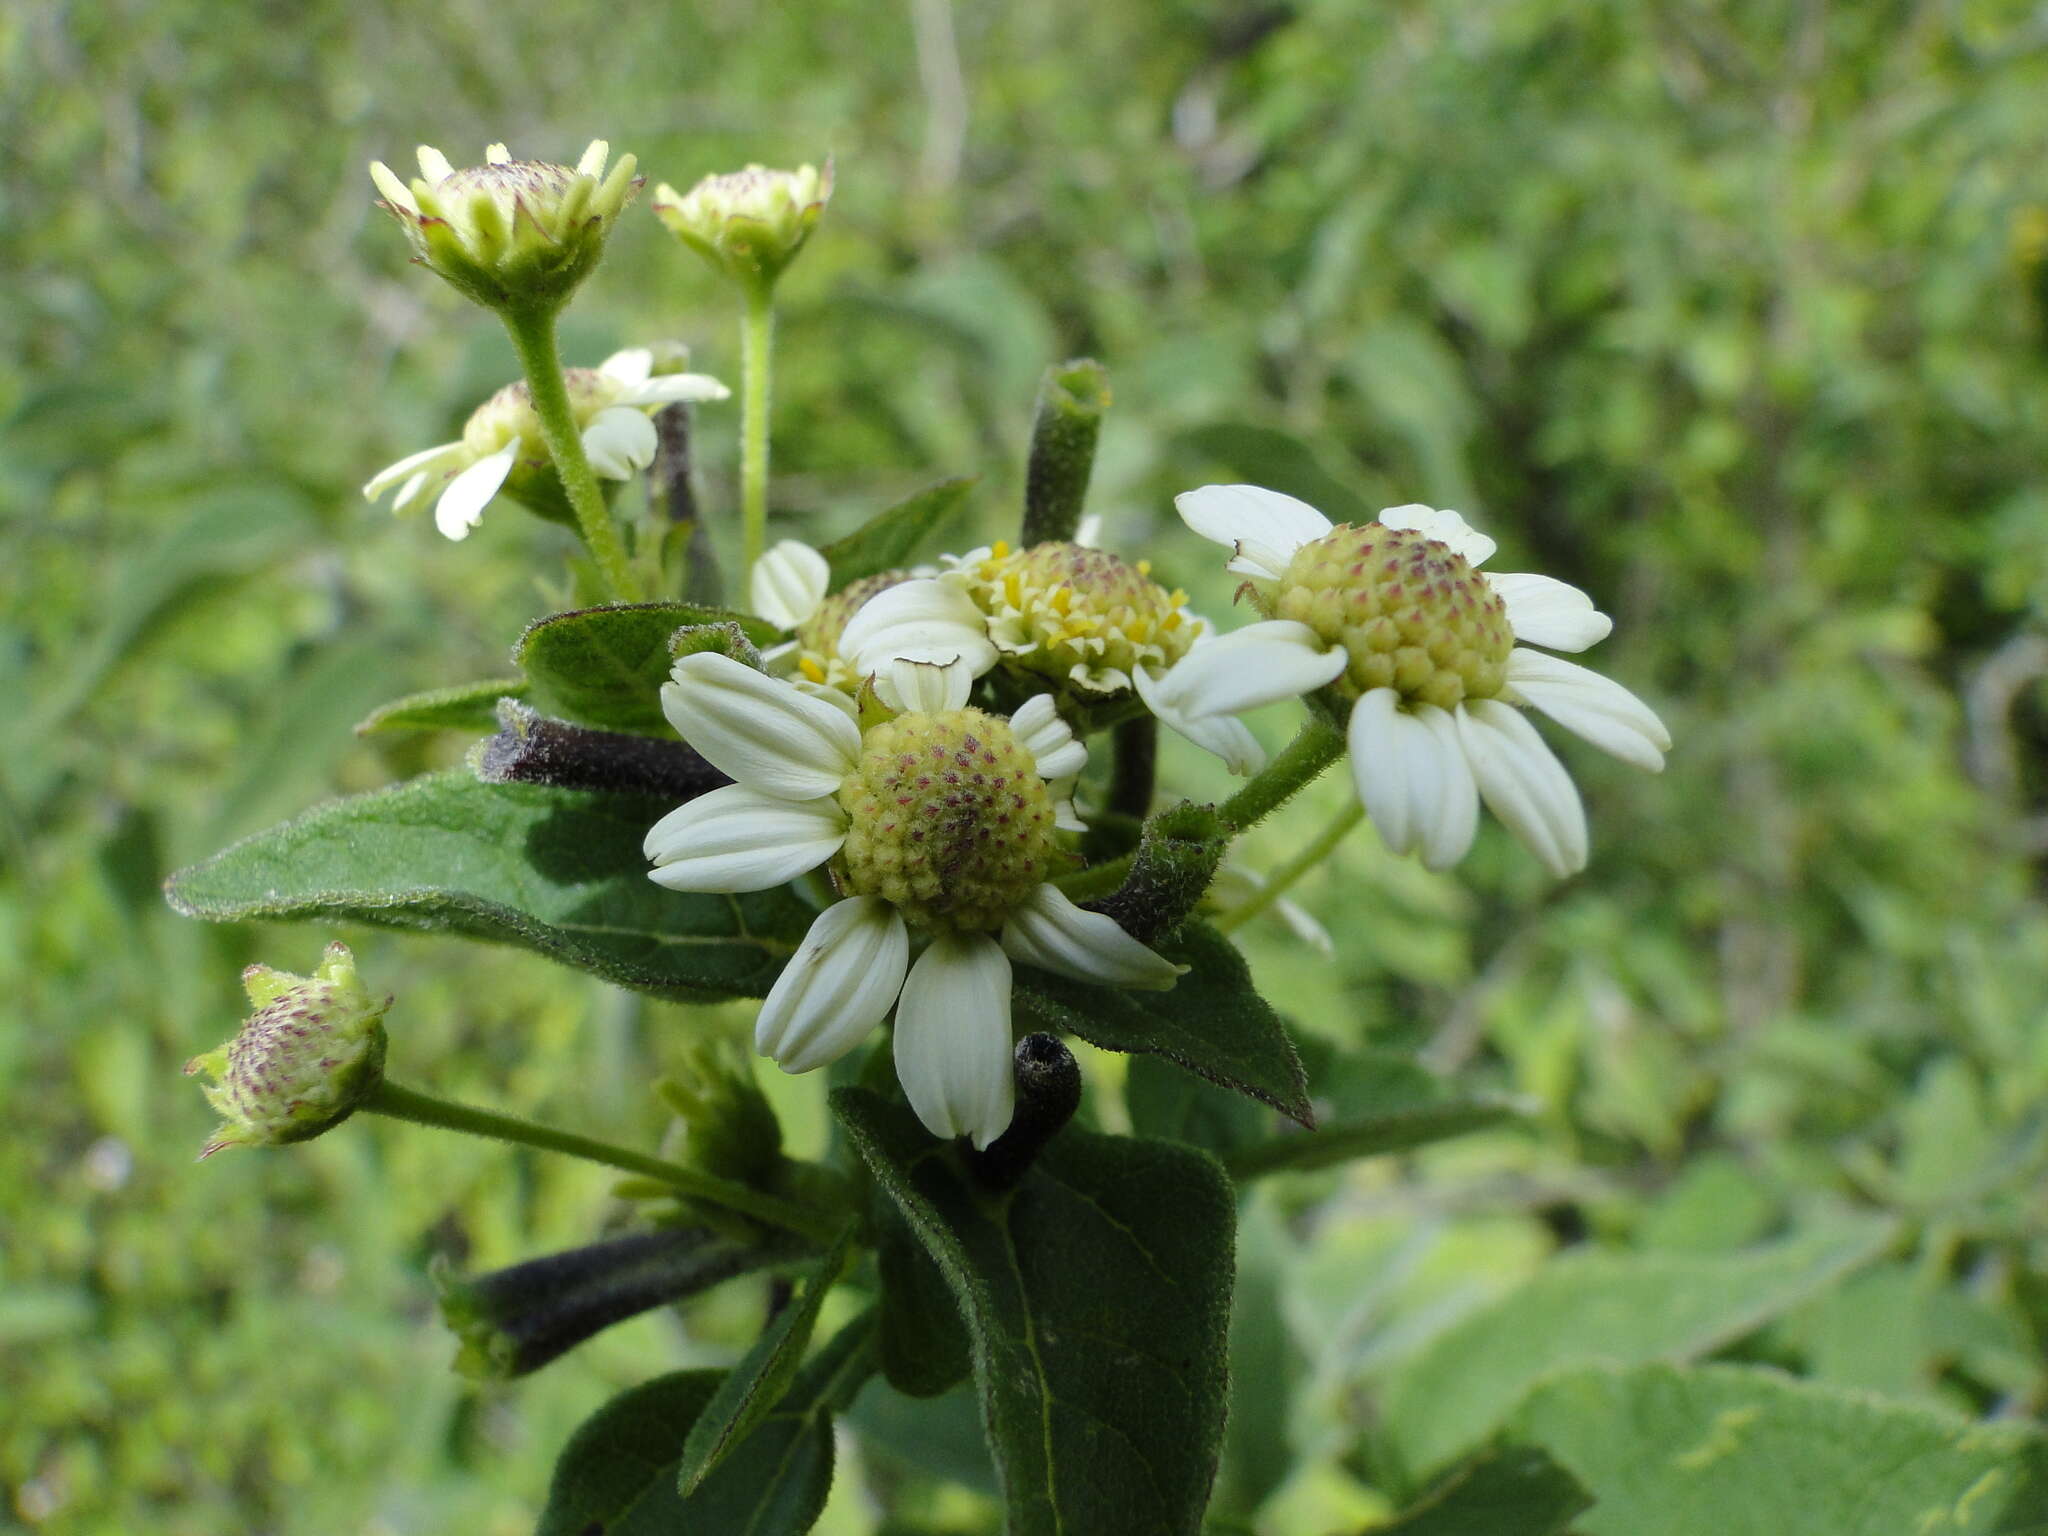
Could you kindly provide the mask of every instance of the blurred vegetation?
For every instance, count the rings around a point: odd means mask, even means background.
[[[1627,1263],[1726,1251],[1856,1207],[1895,1218],[1875,1256],[1710,1350],[1981,1415],[2048,1409],[2048,1030],[2048,768],[2048,20],[2018,0],[1354,4],[738,5],[582,10],[537,4],[215,6],[112,0],[0,13],[0,510],[0,690],[12,715],[0,788],[0,1369],[0,1511],[63,1532],[524,1532],[567,1429],[651,1364],[725,1359],[762,1304],[743,1284],[691,1313],[634,1322],[515,1388],[479,1391],[452,1375],[424,1270],[434,1252],[487,1268],[587,1238],[619,1214],[604,1175],[376,1123],[285,1153],[190,1164],[210,1117],[177,1068],[231,1031],[245,961],[307,969],[326,934],[200,930],[161,908],[161,874],[319,798],[453,759],[460,742],[356,740],[349,726],[386,697],[502,671],[508,642],[547,602],[529,573],[561,534],[500,507],[464,546],[364,504],[356,487],[386,461],[445,437],[514,367],[493,323],[414,271],[371,203],[364,162],[435,142],[463,162],[491,139],[560,159],[601,134],[659,179],[836,154],[840,192],[784,292],[775,496],[785,531],[826,535],[941,474],[980,473],[980,532],[1011,527],[1033,386],[1047,361],[1088,352],[1109,365],[1116,394],[1092,498],[1108,537],[1225,610],[1229,585],[1171,516],[1171,493],[1216,478],[1271,484],[1344,519],[1411,499],[1459,507],[1503,542],[1496,564],[1580,583],[1618,619],[1597,661],[1663,710],[1679,746],[1654,782],[1567,747],[1593,812],[1594,867],[1557,888],[1494,827],[1455,879],[1387,859],[1362,832],[1302,894],[1337,937],[1327,966],[1275,929],[1247,939],[1309,1031],[1400,1048],[1530,1099],[1528,1124],[1414,1157],[1270,1185],[1247,1212],[1244,1290],[1273,1360],[1238,1406],[1220,1506],[1279,1534],[1354,1528],[1403,1492],[1384,1407],[1428,1401],[1427,1340],[1573,1249]],[[438,1090],[574,1124],[662,1125],[642,1089],[683,1020],[516,955],[353,934],[370,984],[396,992],[394,1070]],[[736,381],[736,319],[711,277],[637,213],[570,318],[571,361],[670,334]],[[912,1468],[876,1421],[826,1528],[868,1531],[885,1496],[904,1530],[979,1530],[978,1467],[925,1425]],[[707,499],[731,511],[734,413],[700,414]],[[1308,816],[1262,831],[1252,862],[1275,862],[1311,834]],[[808,1084],[776,1085],[806,1136],[821,1137]],[[1220,789],[1213,767],[1175,757],[1187,793]],[[1097,1114],[1115,1120],[1114,1072],[1098,1061]]]

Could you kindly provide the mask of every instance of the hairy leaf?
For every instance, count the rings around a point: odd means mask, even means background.
[[[1905,1536],[2039,1536],[2048,1531],[2048,1443],[2033,1423],[1978,1425],[1940,1412],[1800,1381],[1760,1368],[1718,1365],[1687,1369],[1650,1364],[1626,1370],[1587,1369],[1539,1385],[1508,1423],[1511,1437],[1539,1446],[1581,1481],[1597,1501],[1573,1528],[1587,1536]]]
[[[567,611],[542,618],[528,627],[514,647],[513,659],[531,681],[533,704],[542,712],[609,729],[666,735],[672,733],[660,708],[659,690],[671,671],[670,635],[682,626],[733,623],[755,644],[772,644],[778,632],[765,621],[720,609],[669,600]]]
[[[1521,1287],[1453,1325],[1397,1370],[1387,1384],[1381,1408],[1389,1443],[1407,1469],[1424,1475],[1484,1438],[1536,1380],[1581,1363],[1686,1360],[1719,1348],[1835,1284],[1841,1277],[1884,1252],[1897,1227],[1888,1217],[1861,1217],[1837,1221],[1810,1233],[1733,1254],[1573,1252],[1559,1256]]]
[[[649,882],[640,841],[669,804],[637,795],[598,794],[527,784],[483,784],[464,771],[448,771],[318,807],[173,875],[165,888],[172,906],[186,915],[217,921],[342,918],[390,927],[441,931],[524,947],[621,985],[677,999],[764,995],[808,927],[812,913],[785,890],[735,896],[674,893]]]
[[[836,592],[855,580],[913,564],[945,525],[961,511],[976,482],[972,477],[944,480],[883,511],[860,528],[822,549],[830,569],[830,590]]]
[[[931,1140],[908,1111],[858,1088],[841,1088],[831,1101],[848,1139],[944,1273],[968,1324],[983,1415],[1013,1536],[1195,1536],[1215,1473],[1225,1412],[1225,1347],[1231,1291],[1233,1196],[1218,1166],[1200,1153],[1166,1144],[1066,1130],[1012,1189],[994,1195],[969,1177],[951,1147]]]
[[[726,1373],[690,1370],[656,1378],[617,1396],[578,1428],[559,1457],[536,1536],[798,1536],[816,1521],[830,1490],[833,1462],[832,1416],[846,1408],[872,1370],[872,1320],[864,1316],[847,1325],[798,1376],[795,1384],[748,1438],[686,1497],[677,1490],[684,1441],[719,1391]]]
[[[524,678],[506,677],[489,679],[406,695],[377,707],[354,727],[357,735],[405,731],[454,730],[493,731],[497,726],[496,706],[502,698],[523,699],[529,690]]]
[[[1159,952],[1192,967],[1169,991],[1119,991],[1080,983],[1020,966],[1014,1000],[1020,1013],[1035,1026],[1071,1034],[1107,1050],[1158,1054],[1200,1076],[1269,1104],[1306,1127],[1315,1124],[1302,1067],[1280,1019],[1255,990],[1243,959],[1227,940],[1203,923],[1190,923],[1173,939],[1155,945]]]

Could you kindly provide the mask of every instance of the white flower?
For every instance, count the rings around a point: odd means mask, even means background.
[[[1242,722],[1218,713],[1197,720],[1152,702],[1153,687],[1177,661],[1215,640],[1209,625],[1186,608],[1186,593],[1166,589],[1151,579],[1149,561],[1133,564],[1079,541],[1049,542],[1014,551],[1005,542],[946,560],[950,568],[936,577],[902,582],[868,601],[846,624],[837,646],[858,675],[879,670],[888,658],[909,657],[941,663],[958,661],[979,677],[1002,663],[1078,694],[1108,696],[1136,690],[1168,725],[1223,759],[1233,773],[1248,774],[1263,766],[1264,754]]]
[[[374,501],[396,486],[393,511],[406,512],[438,491],[436,525],[447,538],[461,540],[480,520],[485,507],[502,491],[545,515],[567,515],[525,382],[504,387],[470,416],[461,439],[414,453],[382,470],[364,486],[364,496]],[[592,470],[602,478],[624,481],[653,461],[657,438],[650,414],[671,403],[725,399],[730,391],[716,379],[695,373],[654,373],[654,353],[645,347],[618,351],[596,369],[567,369],[564,381]]]
[[[1543,575],[1480,573],[1497,546],[1454,513],[1414,504],[1385,510],[1373,524],[1337,525],[1296,499],[1255,486],[1209,486],[1176,498],[1188,526],[1234,551],[1228,569],[1250,577],[1271,617],[1196,649],[1146,694],[1156,709],[1194,721],[1213,720],[1335,683],[1352,702],[1347,733],[1354,781],[1362,803],[1388,847],[1442,870],[1462,857],[1473,841],[1480,799],[1560,878],[1584,867],[1588,850],[1584,808],[1564,767],[1515,705],[1531,705],[1601,749],[1647,771],[1660,771],[1671,740],[1658,716],[1626,689],[1591,671],[1515,642],[1579,652],[1608,635],[1612,622],[1578,589]]]
[[[844,897],[822,912],[761,1006],[755,1046],[791,1073],[809,1071],[844,1055],[895,1007],[897,1070],[910,1104],[933,1135],[970,1137],[982,1148],[1006,1130],[1012,1113],[1011,960],[1105,985],[1170,988],[1181,969],[1130,937],[1111,918],[1079,908],[1045,878],[1056,857],[1057,789],[1084,765],[1085,752],[1046,695],[1032,698],[1008,719],[965,706],[972,679],[966,668],[892,659],[885,668],[906,711],[862,735],[850,699],[814,684],[807,690],[709,651],[682,658],[662,694],[664,711],[683,739],[735,782],[682,805],[655,825],[644,840],[653,880],[674,890],[736,892],[770,888],[827,863]],[[930,934],[929,946],[912,962],[912,929]]]

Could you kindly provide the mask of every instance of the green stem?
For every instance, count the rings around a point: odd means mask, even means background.
[[[657,1179],[680,1193],[829,1245],[837,1235],[839,1223],[821,1213],[739,1183],[608,1143],[499,1113],[436,1098],[387,1080],[359,1107],[400,1120],[557,1152]]]
[[[748,285],[742,339],[743,412],[742,441],[743,582],[751,579],[751,572],[766,546],[771,366],[774,321],[772,284],[764,281]]]
[[[1344,732],[1319,717],[1312,717],[1288,746],[1269,765],[1220,806],[1217,811],[1228,824],[1240,832],[1256,824],[1320,775],[1323,770],[1343,755],[1346,747]]]
[[[1270,876],[1250,900],[1212,920],[1217,931],[1229,933],[1270,908],[1302,876],[1322,863],[1346,834],[1364,817],[1363,803],[1354,799],[1308,844]]]
[[[640,593],[602,491],[587,459],[568,395],[556,338],[554,308],[509,308],[500,312],[525,372],[531,402],[551,458],[577,520],[579,530],[612,600],[635,601]]]

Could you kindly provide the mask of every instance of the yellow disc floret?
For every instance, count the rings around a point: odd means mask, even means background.
[[[856,894],[881,896],[915,923],[943,930],[991,931],[999,927],[1044,879],[1056,853],[1054,808],[1031,755],[1018,742],[1007,721],[976,708],[928,714],[910,712],[867,732],[859,765],[843,782],[838,799],[850,818],[843,854],[847,886]]]
[[[1017,551],[1000,542],[981,557],[971,557],[957,568],[989,621],[989,639],[1018,666],[1092,693],[1116,693],[1131,687],[1131,674],[1140,667],[1164,669],[1184,655],[1201,627],[1186,611],[1186,593],[1167,590],[1151,579],[1149,562],[1128,563],[1107,551],[1065,542],[1045,542]]]
[[[1299,548],[1274,592],[1273,617],[1305,623],[1327,643],[1343,645],[1350,660],[1342,682],[1357,693],[1390,686],[1407,698],[1449,709],[1467,699],[1493,698],[1502,691],[1514,638],[1504,602],[1465,558],[1421,532],[1372,524],[1343,525]]]

